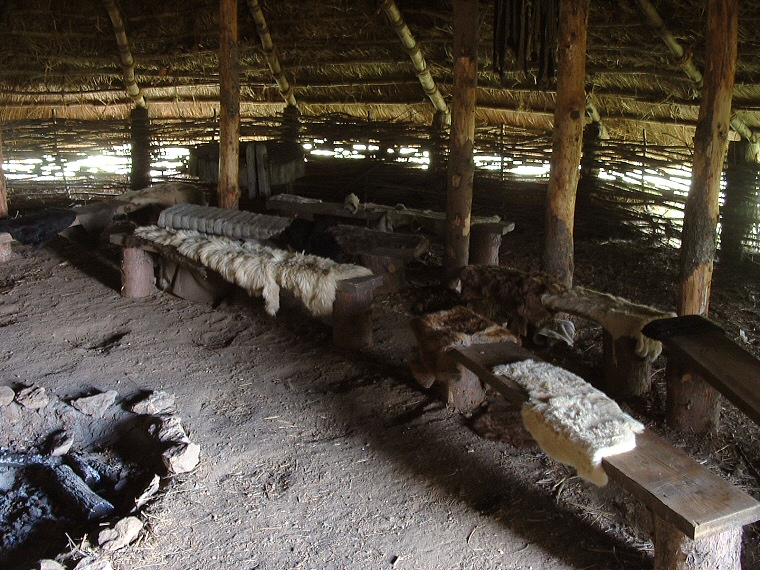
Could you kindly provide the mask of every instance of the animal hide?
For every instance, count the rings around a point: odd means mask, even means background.
[[[542,296],[548,293],[553,294],[563,292],[567,289],[555,278],[547,274],[538,272],[528,273],[502,266],[473,265],[463,268],[460,273],[461,289],[461,300],[474,311],[498,322],[504,322],[512,332],[521,337],[527,337],[529,326],[539,330],[553,320],[553,313],[541,303]]]
[[[644,426],[621,410],[615,402],[571,372],[545,362],[526,360],[493,368],[494,374],[505,376],[518,383],[528,391],[529,399],[522,407],[523,424],[545,452],[556,460],[574,467],[581,477],[599,486],[606,485],[608,478],[601,464],[603,458],[633,450],[636,444],[635,434],[643,432]]]
[[[117,201],[126,202],[138,207],[143,207],[153,205],[165,208],[179,204],[188,203],[206,206],[207,202],[201,189],[194,185],[186,183],[176,182],[169,182],[150,186],[144,189],[126,192],[118,196]]]
[[[9,233],[17,241],[26,245],[33,245],[35,249],[39,249],[61,231],[72,225],[76,219],[76,215],[74,211],[62,208],[49,208],[33,214],[19,218],[0,220],[0,232]]]
[[[615,296],[580,287],[560,292],[548,292],[542,296],[541,302],[547,309],[558,312],[564,312],[596,322],[612,335],[614,339],[626,336],[636,340],[635,354],[650,361],[656,359],[663,349],[660,342],[649,338],[642,334],[642,328],[651,321],[677,316],[673,312],[663,311],[648,306],[637,304]]]
[[[348,264],[341,264],[315,256],[289,252],[269,247],[252,241],[240,242],[219,236],[212,236],[189,230],[175,230],[149,226],[136,229],[135,235],[153,242],[174,247],[183,255],[199,262],[217,272],[226,280],[240,286],[253,296],[264,297],[266,311],[271,315],[275,315],[279,309],[279,294],[281,288],[292,292],[314,316],[331,315],[338,280],[370,275],[370,269]]]
[[[420,374],[418,381],[426,388],[430,388],[436,375],[457,374],[457,366],[443,355],[451,348],[508,340],[519,343],[519,339],[509,331],[463,306],[450,309],[427,314],[411,319],[410,325],[418,344],[421,368],[416,368]]]

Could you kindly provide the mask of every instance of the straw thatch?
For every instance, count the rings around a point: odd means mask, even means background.
[[[374,0],[281,1],[260,3],[284,72],[303,114],[346,113],[362,118],[399,119],[429,125],[433,112],[403,46]],[[0,117],[1,121],[35,118],[125,119],[133,105],[125,90],[121,62],[108,13],[100,0],[25,1],[4,3],[0,15]],[[668,50],[646,22],[634,0],[617,0],[590,4],[587,91],[613,138],[639,140],[645,128],[650,139],[665,144],[690,142],[699,102],[698,91],[673,60]],[[209,118],[218,108],[218,2],[214,0],[188,0],[182,3],[139,0],[119,3],[135,66],[136,79],[146,98],[152,119]],[[551,130],[554,99],[553,84],[538,86],[535,71],[504,62],[502,77],[493,70],[491,51],[493,2],[482,2],[478,122],[485,124]],[[444,98],[450,103],[451,85],[452,12],[450,4],[410,0],[397,3]],[[266,62],[254,21],[242,0],[239,8],[242,118],[276,115],[285,106]],[[760,3],[740,3],[740,43],[733,111],[752,129],[760,127]],[[703,66],[706,0],[670,0],[654,3],[675,38],[692,54],[696,68]]]

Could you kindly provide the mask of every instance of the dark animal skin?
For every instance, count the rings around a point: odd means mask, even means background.
[[[10,233],[15,240],[25,245],[33,245],[35,249],[39,249],[62,230],[69,227],[76,219],[76,215],[72,210],[60,208],[50,208],[21,218],[9,219],[0,221],[0,232]]]
[[[342,249],[332,234],[328,231],[330,227],[338,224],[338,222],[322,220],[311,221],[295,218],[289,227],[279,234],[270,239],[279,247],[283,247],[295,251],[330,259],[339,263],[344,263],[350,260]]]

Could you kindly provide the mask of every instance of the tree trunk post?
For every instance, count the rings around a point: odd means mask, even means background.
[[[219,55],[220,75],[220,142],[219,165],[218,205],[222,208],[237,209],[240,196],[239,179],[239,134],[240,118],[239,114],[240,102],[239,66],[238,55],[238,20],[236,0],[220,0],[220,51]]]
[[[743,255],[743,241],[748,235],[757,214],[758,200],[758,167],[747,160],[747,154],[750,142],[744,140],[730,142],[727,162],[725,198],[721,213],[720,253],[722,259],[732,261],[740,261]]]
[[[150,143],[150,126],[148,112],[146,107],[141,108],[137,107],[132,110],[130,115],[132,151],[131,188],[135,191],[150,186],[151,182],[150,170],[151,166]]]
[[[710,536],[693,540],[687,537],[672,524],[659,517],[655,517],[655,535],[654,539],[655,553],[654,570],[741,570],[741,558],[742,527],[733,528]]]
[[[705,81],[696,131],[692,181],[685,208],[680,261],[680,295],[678,307],[678,315],[698,314],[706,316],[708,312],[716,245],[720,182],[727,147],[737,52],[738,14],[737,0],[709,0],[708,12]],[[702,433],[718,428],[720,409],[720,397],[706,382],[671,358],[668,362],[666,417],[669,424],[677,429]]]
[[[453,98],[450,149],[447,173],[447,196],[446,227],[444,258],[444,268],[447,273],[452,273],[468,264],[470,228],[474,172],[473,150],[474,146],[477,75],[478,15],[478,0],[454,0],[453,8],[454,16],[454,35]]]
[[[8,217],[7,190],[7,185],[3,167],[3,151],[2,132],[0,129],[0,219],[4,219]],[[2,239],[0,242],[0,262],[6,262],[10,260],[11,256],[11,246],[10,239]]]
[[[544,270],[568,286],[572,285],[574,267],[573,254],[574,245],[573,238],[575,203],[578,184],[585,112],[585,69],[589,0],[560,0],[559,16],[557,76],[557,92],[554,119],[554,130],[549,181],[542,266]]]

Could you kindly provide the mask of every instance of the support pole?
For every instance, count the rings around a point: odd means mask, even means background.
[[[218,203],[220,208],[237,209],[240,196],[239,179],[239,119],[240,97],[238,46],[238,20],[236,0],[220,0],[220,51],[219,55],[220,77],[220,143],[219,166]]]
[[[150,168],[151,166],[150,143],[150,126],[147,107],[141,108],[137,107],[132,110],[130,115],[131,125],[132,160],[131,181],[131,189],[138,190],[150,186],[151,182]]]
[[[720,255],[722,260],[741,261],[743,254],[743,240],[748,237],[754,222],[757,218],[758,202],[758,166],[748,160],[749,145],[746,140],[730,142],[727,163],[725,197],[721,213]]]
[[[738,14],[737,0],[709,0],[708,11],[705,82],[695,138],[692,182],[685,208],[680,261],[680,295],[678,307],[678,315],[696,314],[706,316],[708,312],[716,244],[720,182],[728,140],[731,105],[737,54]],[[716,391],[700,378],[686,370],[674,359],[668,359],[666,418],[671,427],[701,433],[718,428],[721,401]]]
[[[469,244],[474,171],[473,149],[474,145],[477,74],[478,12],[478,0],[453,0],[454,22],[453,104],[450,149],[447,178],[447,229],[445,238],[444,267],[447,273],[453,273],[458,269],[467,265],[469,254]]]
[[[0,129],[0,219],[6,219],[8,216],[7,191],[7,185],[3,167],[3,149],[2,132]],[[0,239],[0,262],[5,262],[10,260],[11,256],[11,244],[9,239]]]
[[[121,276],[122,280],[121,296],[125,298],[140,298],[152,295],[155,291],[155,279],[153,261],[151,255],[147,252],[139,248],[133,247],[125,247],[122,252]]]
[[[544,271],[555,276],[568,287],[572,286],[574,266],[573,255],[574,244],[573,239],[575,204],[578,183],[585,110],[585,69],[589,0],[560,0],[559,15],[557,88],[557,100],[555,108],[554,131],[547,205],[545,237],[542,263]]]

